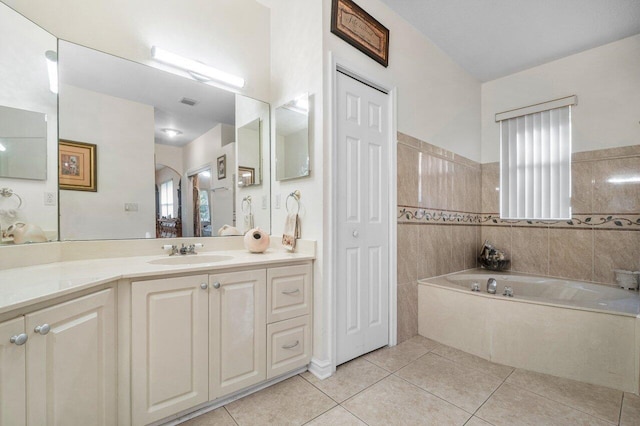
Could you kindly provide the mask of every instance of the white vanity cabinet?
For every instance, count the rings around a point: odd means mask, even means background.
[[[208,401],[208,302],[208,275],[203,275],[133,282],[131,292],[132,321],[131,348],[132,420],[135,425],[147,424]]]
[[[27,336],[24,325],[24,316],[15,319],[0,323],[0,426],[21,426],[26,424],[26,369],[25,365],[26,359],[26,342]]]
[[[212,400],[266,380],[266,269],[210,275],[210,309],[209,313],[210,335],[209,347],[210,361],[210,392],[209,399]]]
[[[28,314],[0,325],[0,417],[2,425],[82,425],[86,424],[103,425],[115,425],[117,417],[116,396],[116,352],[115,291],[111,288]],[[27,340],[20,346],[24,339],[21,335],[27,336]]]
[[[131,423],[136,426],[156,422],[207,402],[216,400],[305,366],[311,359],[311,291],[312,267],[309,263],[280,267],[242,270],[131,282]]]

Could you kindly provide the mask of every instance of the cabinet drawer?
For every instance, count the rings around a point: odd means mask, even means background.
[[[310,313],[311,301],[311,291],[312,269],[311,264],[307,265],[302,265],[286,267],[270,268],[267,273],[268,292],[267,299],[267,322],[270,323],[292,318]]]
[[[311,357],[311,332],[310,315],[295,318],[267,325],[267,379],[271,378],[308,364]]]

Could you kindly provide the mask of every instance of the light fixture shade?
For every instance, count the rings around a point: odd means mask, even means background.
[[[161,130],[165,133],[165,134],[171,138],[172,138],[181,134],[182,134],[182,132],[175,129],[165,128]]]
[[[51,50],[45,51],[45,55],[47,66],[47,70],[49,79],[50,91],[56,94],[58,93],[58,60],[57,53]]]
[[[158,61],[195,74],[232,86],[240,88],[244,87],[245,81],[243,78],[224,72],[212,67],[194,60],[186,58],[176,54],[157,47],[153,46],[151,50],[152,58]]]

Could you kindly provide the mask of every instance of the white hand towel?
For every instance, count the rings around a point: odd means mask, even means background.
[[[288,214],[286,218],[283,234],[282,241],[283,246],[287,249],[293,251],[296,245],[296,239],[300,237],[300,227],[299,218],[297,214]]]

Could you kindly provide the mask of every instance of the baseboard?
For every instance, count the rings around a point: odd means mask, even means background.
[[[313,357],[308,367],[308,371],[318,378],[322,380],[330,377],[333,373],[333,367],[330,361],[320,360]]]

